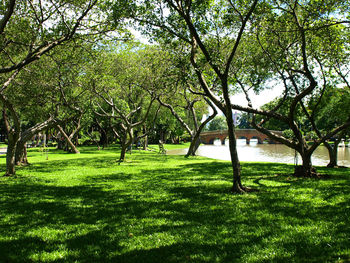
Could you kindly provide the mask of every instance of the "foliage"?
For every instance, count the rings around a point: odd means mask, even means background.
[[[282,105],[274,112],[276,112],[282,115],[287,116],[290,108],[290,106],[293,100],[293,96],[288,96],[290,97],[284,98],[280,97],[275,99],[272,101],[267,103],[261,107],[261,109],[266,111],[271,110],[271,111],[275,109],[278,105]],[[288,123],[287,123],[275,118],[270,118],[264,125],[267,129],[272,130],[284,130],[289,129],[289,127]],[[300,106],[298,106],[295,113],[294,117],[300,128],[306,129],[310,126],[309,125],[304,123],[305,121],[305,117]],[[256,119],[259,121],[263,119],[264,117],[259,115]]]
[[[250,117],[248,113],[243,113],[245,112],[238,114],[238,123],[237,127],[241,129],[252,129],[251,122],[250,124],[251,115]]]
[[[322,130],[330,130],[345,122],[349,116],[350,108],[350,90],[343,88],[335,88],[327,90],[323,97],[320,109],[317,113],[316,122]]]
[[[207,131],[223,130],[227,130],[227,126],[226,119],[224,116],[216,116],[208,125]]]

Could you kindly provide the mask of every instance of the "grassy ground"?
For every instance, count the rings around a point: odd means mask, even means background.
[[[332,179],[323,180],[291,178],[293,167],[285,164],[243,163],[242,171],[244,185],[260,189],[258,193],[235,195],[229,193],[231,182],[230,163],[198,157],[186,159],[181,156],[160,155],[154,152],[135,151],[126,157],[128,161],[119,165],[114,161],[119,158],[116,147],[100,151],[88,147],[81,149],[81,155],[68,154],[50,149],[47,160],[46,155],[34,149],[29,150],[31,166],[19,168],[16,177],[10,178],[0,177],[0,262],[200,262],[350,262],[350,198],[349,169],[330,170],[318,168],[320,172],[332,174]],[[4,170],[4,156],[0,156],[0,170]]]
[[[167,150],[178,149],[182,149],[189,148],[190,144],[190,143],[186,142],[188,143],[172,144],[164,144],[164,149]],[[159,146],[156,144],[152,144],[148,145],[149,148],[154,151],[158,152],[159,150]]]

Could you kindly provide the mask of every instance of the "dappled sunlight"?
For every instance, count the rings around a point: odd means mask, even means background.
[[[320,262],[332,261],[338,257],[346,257],[338,252],[350,246],[350,224],[348,216],[350,196],[350,187],[346,179],[349,172],[345,169],[336,170],[333,179],[325,180],[291,178],[293,166],[284,164],[254,163],[242,163],[243,184],[261,190],[247,195],[234,195],[229,192],[232,182],[232,169],[229,162],[211,160],[199,157],[167,156],[151,153],[137,153],[126,156],[130,163],[115,164],[116,153],[112,151],[101,153],[85,155],[66,155],[61,161],[59,152],[50,159],[20,169],[16,178],[0,178],[0,249],[8,261],[57,261],[72,262],[76,261],[111,262],[256,262],[267,261],[286,262],[311,257]],[[42,158],[33,153],[32,158]]]

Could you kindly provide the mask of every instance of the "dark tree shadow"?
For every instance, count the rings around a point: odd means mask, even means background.
[[[114,156],[106,156],[43,162],[22,169],[29,174],[34,170],[43,175],[62,172],[66,165],[101,167],[115,166],[115,173],[91,175],[83,178],[75,185],[54,185],[50,180],[23,176],[0,181],[0,262],[14,262],[51,261],[44,256],[51,253],[62,253],[62,259],[56,262],[334,262],[341,259],[345,263],[350,258],[344,253],[350,246],[350,184],[345,180],[346,172],[339,170],[332,180],[325,182],[320,180],[289,178],[293,167],[289,165],[275,164],[242,163],[242,175],[245,185],[258,188],[261,192],[244,195],[233,195],[228,192],[232,177],[230,163],[210,161],[190,162],[170,168],[158,169],[143,168],[143,162],[169,161],[171,157],[150,154],[137,156],[136,161],[140,167],[139,173],[126,173],[113,164]]]

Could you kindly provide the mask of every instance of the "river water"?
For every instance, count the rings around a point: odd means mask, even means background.
[[[240,161],[263,162],[273,162],[294,164],[296,160],[298,164],[301,164],[301,159],[299,155],[296,159],[295,157],[295,151],[284,145],[280,144],[258,144],[252,139],[250,145],[246,145],[245,139],[237,139],[237,148]],[[220,141],[215,141],[213,145],[201,145],[197,151],[197,155],[220,160],[230,160],[230,156],[228,144],[227,140],[224,145],[220,145]],[[328,152],[325,146],[319,146],[312,156],[312,161],[313,165],[326,166],[329,161]],[[350,147],[338,147],[338,165],[350,167]],[[168,150],[167,153],[171,155],[173,154],[178,155],[186,154],[188,149],[177,149],[175,150]]]

